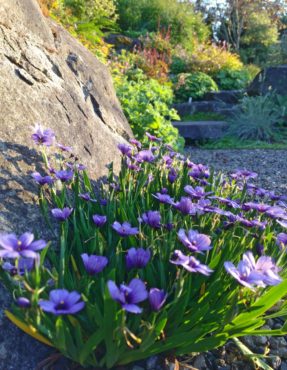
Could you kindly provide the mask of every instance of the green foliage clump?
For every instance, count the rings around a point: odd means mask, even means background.
[[[276,97],[272,92],[263,96],[249,97],[247,96],[243,98],[237,113],[229,120],[230,126],[226,134],[244,140],[248,139],[265,141],[269,142],[277,139],[279,134],[279,124],[282,120],[282,109],[275,102]]]
[[[59,22],[75,37],[86,47],[98,57],[103,63],[107,63],[107,58],[111,47],[103,40],[103,37],[107,31],[117,30],[117,26],[116,23],[117,17],[115,5],[115,0],[56,0],[49,6],[51,16]]]
[[[158,80],[163,82],[168,80],[168,75],[169,67],[171,60],[172,46],[170,42],[170,34],[169,30],[165,32],[160,31],[143,36],[140,38],[143,45],[142,47],[135,48],[134,52],[137,56],[135,65],[140,68],[148,77],[154,78]]]
[[[58,238],[50,245],[41,240],[32,243],[34,236],[27,232],[18,239],[15,234],[1,235],[0,279],[10,291],[15,301],[6,313],[11,321],[32,337],[54,348],[68,358],[86,368],[111,369],[118,365],[124,368],[130,363],[156,355],[177,356],[214,349],[233,339],[248,335],[287,335],[286,321],[280,329],[271,330],[261,327],[271,318],[286,317],[287,271],[287,256],[282,235],[282,228],[274,217],[274,212],[261,212],[254,206],[263,199],[246,190],[246,182],[257,175],[248,171],[238,171],[230,176],[222,174],[215,175],[206,166],[194,163],[161,144],[152,143],[139,150],[134,146],[124,146],[120,173],[116,177],[111,166],[107,179],[97,192],[86,171],[81,171],[76,161],[71,163],[71,154],[60,153],[55,147],[50,146],[43,151],[46,172],[51,182],[39,186],[39,201],[45,219],[53,232],[55,228],[51,221],[51,213],[60,221]],[[263,202],[275,209],[279,218],[285,217],[285,210],[267,195]],[[69,181],[61,182],[57,173],[70,173]],[[257,257],[258,249],[263,247],[263,256]],[[200,197],[190,195],[200,189]],[[203,199],[210,194],[214,195],[211,200]],[[56,170],[55,175],[50,172],[51,166]],[[26,257],[34,258],[29,265]],[[176,176],[169,177],[172,168]],[[159,202],[162,197],[172,200]],[[65,217],[58,216],[68,210]],[[242,207],[245,203],[249,204],[248,209]],[[165,187],[165,194],[158,193]],[[47,136],[52,130],[45,130]]]
[[[187,102],[190,97],[194,99],[198,99],[203,97],[206,92],[213,91],[218,91],[218,87],[215,81],[211,77],[204,73],[200,72],[193,73],[183,73],[176,76],[174,83],[174,91],[177,102]]]
[[[260,65],[264,65],[268,59],[269,52],[273,45],[277,43],[278,37],[278,32],[276,24],[272,20],[266,11],[262,11],[258,13],[256,12],[251,12],[248,16],[248,26],[244,31],[241,38],[240,49],[240,55],[242,59],[245,63],[254,63]]]
[[[181,117],[181,121],[185,122],[192,121],[223,121],[225,120],[225,116],[215,112],[198,112],[196,113],[184,115],[185,116]]]
[[[162,138],[164,142],[171,144],[180,150],[184,148],[184,139],[178,135],[178,130],[172,126],[171,121],[180,119],[175,109],[170,109],[173,99],[173,93],[170,83],[161,83],[155,79],[147,78],[140,69],[131,69],[124,75],[119,75],[114,78],[117,95],[121,103],[124,112],[130,124],[134,134],[138,139],[143,139],[146,131]]]
[[[239,70],[225,69],[221,69],[216,75],[215,79],[218,85],[219,89],[224,90],[233,90],[242,89],[246,87],[251,80],[248,70],[244,69]]]
[[[117,4],[117,8],[119,16],[119,25],[122,30],[126,31],[130,30],[135,31],[140,31],[141,33],[150,32],[154,32],[158,30],[159,26],[165,29],[171,28],[171,39],[174,43],[183,45],[187,48],[191,50],[197,39],[201,42],[205,41],[209,35],[209,30],[204,22],[201,14],[194,11],[193,5],[189,2],[179,2],[176,0],[136,0],[118,0]]]

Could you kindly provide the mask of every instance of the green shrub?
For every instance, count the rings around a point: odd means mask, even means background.
[[[118,0],[117,4],[117,8],[119,16],[119,22],[120,28],[127,31],[129,30],[145,32],[154,32],[158,30],[159,26],[165,29],[171,28],[171,38],[174,44],[180,44],[190,49],[194,46],[197,39],[202,42],[208,38],[209,34],[209,29],[204,22],[201,14],[194,11],[194,8],[192,4],[188,2],[179,2],[175,0]]]
[[[170,108],[173,100],[173,93],[170,84],[166,83],[161,83],[154,79],[147,78],[140,69],[129,69],[126,75],[118,75],[114,78],[117,95],[121,103],[124,112],[130,124],[134,134],[138,139],[143,139],[147,131],[162,138],[164,142],[172,144],[178,149],[183,149],[184,141],[178,134],[178,130],[172,126],[171,120],[178,120],[179,116],[175,110]]]
[[[228,135],[242,139],[249,139],[267,141],[276,140],[279,134],[279,129],[278,124],[282,118],[282,110],[276,105],[274,93],[271,93],[264,96],[250,97],[244,97],[238,109],[238,112],[229,120],[230,126],[226,135]]]
[[[250,81],[250,74],[249,76],[248,70],[244,69],[239,70],[221,69],[216,75],[215,79],[218,85],[219,89],[224,90],[233,90],[242,89],[246,87]]]
[[[188,72],[188,65],[186,60],[185,59],[178,56],[173,56],[172,58],[172,62],[170,68],[171,75],[172,74],[177,74],[184,73]]]
[[[174,85],[174,91],[177,102],[187,102],[190,97],[194,99],[198,99],[203,97],[206,92],[213,91],[218,91],[218,87],[215,81],[211,77],[204,73],[200,72],[193,73],[184,73],[180,74],[175,78]]]
[[[206,43],[197,43],[194,48],[191,52],[180,47],[175,48],[174,56],[175,55],[181,58],[186,62],[187,66],[186,72],[202,72],[207,74],[214,78],[219,71],[223,69],[230,70],[240,70],[243,68],[243,64],[240,59],[238,55],[227,50],[225,47],[214,44]]]

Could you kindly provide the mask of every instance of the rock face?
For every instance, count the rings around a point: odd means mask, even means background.
[[[287,95],[287,65],[281,65],[274,67],[269,67],[262,70],[255,78],[247,90],[248,95],[258,95],[262,94],[263,95],[271,91],[276,91],[276,93],[283,95]]]
[[[114,160],[116,170],[120,161],[116,145],[133,135],[123,114],[113,88],[110,74],[105,66],[61,27],[42,15],[36,0],[1,0],[0,5],[0,163],[1,170],[0,183],[0,231],[9,230],[22,231],[34,226],[39,217],[34,208],[33,198],[37,191],[31,180],[31,172],[40,169],[40,158],[31,141],[31,128],[37,122],[54,130],[59,141],[65,145],[71,145],[82,163],[86,164],[94,177],[98,178],[106,174],[106,165]]]

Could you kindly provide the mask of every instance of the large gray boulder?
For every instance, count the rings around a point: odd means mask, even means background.
[[[264,95],[271,91],[275,91],[277,93],[281,95],[287,95],[287,65],[280,65],[273,67],[268,67],[262,70],[255,78],[247,89],[247,94],[253,96],[260,95]]]
[[[36,169],[40,169],[40,157],[31,140],[31,129],[37,121],[54,130],[59,141],[63,144],[72,146],[75,154],[88,168],[95,179],[104,176],[107,172],[106,164],[114,161],[116,171],[119,167],[120,159],[116,146],[130,137],[132,133],[116,97],[108,69],[66,31],[62,27],[43,16],[36,0],[0,0],[0,161],[1,174],[0,179],[0,231],[7,230],[24,231],[37,226],[39,215],[35,204],[36,186],[32,184],[31,173]]]

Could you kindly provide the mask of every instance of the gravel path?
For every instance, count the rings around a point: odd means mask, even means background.
[[[248,169],[258,173],[258,184],[266,189],[275,190],[281,194],[287,194],[287,150],[209,150],[195,149],[187,146],[186,151],[190,156],[193,162],[207,164],[213,167],[216,171],[220,170],[228,172],[238,169]],[[4,288],[0,286],[0,370],[34,370],[41,360],[50,355],[52,351],[26,335],[19,330],[4,317],[4,309],[8,307],[10,299]],[[208,370],[248,370],[253,368],[241,358],[238,351],[231,343],[218,350],[199,355],[193,360],[187,359],[188,366],[180,366],[180,370],[191,369],[190,365],[194,365],[193,369]],[[271,365],[273,369],[287,370],[287,343],[286,338],[278,338],[277,342],[274,337],[272,338],[275,353],[279,355],[274,359]],[[145,365],[135,365],[130,368],[134,370],[157,370],[165,368],[157,363],[159,359],[155,359]],[[257,349],[262,350],[269,339],[265,337],[251,339],[250,347],[254,344]],[[58,370],[71,369],[69,365],[62,363],[52,369]],[[275,321],[269,323],[270,328],[281,324]],[[171,370],[175,367],[171,365],[166,367]],[[45,366],[38,369],[45,369]],[[153,361],[154,366],[150,366]]]
[[[207,164],[212,167],[217,171],[229,172],[238,169],[247,169],[258,173],[258,177],[257,181],[258,185],[269,190],[276,190],[280,193],[285,193],[287,196],[287,150],[263,150],[259,149],[253,150],[209,150],[195,149],[187,146],[186,151],[190,156],[191,160],[197,163]]]

